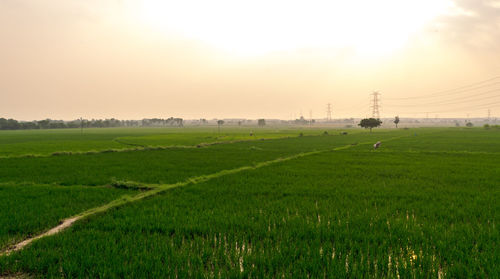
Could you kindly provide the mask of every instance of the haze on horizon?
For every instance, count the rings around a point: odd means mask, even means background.
[[[490,80],[478,86],[433,97],[433,93],[500,76],[500,0],[354,0],[350,1],[304,0],[256,0],[252,1],[220,0],[209,1],[113,0],[70,1],[66,0],[1,0],[0,5],[0,117],[28,120],[50,118],[54,119],[101,118],[139,119],[144,117],[223,118],[272,118],[289,119],[312,113],[314,118],[326,117],[326,103],[333,104],[333,118],[369,116],[369,95],[374,89],[381,92],[381,117],[424,117],[427,112],[433,117],[485,117],[489,108],[493,116],[500,116],[500,78]]]

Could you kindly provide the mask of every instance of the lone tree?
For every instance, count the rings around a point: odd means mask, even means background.
[[[400,120],[399,116],[395,116],[395,118],[393,122],[395,123],[396,127],[397,128],[398,128],[398,124],[400,121]]]
[[[219,120],[217,121],[218,127],[218,131],[220,134],[220,127],[224,124],[224,120]]]
[[[258,126],[262,126],[261,127],[266,125],[266,123],[265,119],[258,119]]]
[[[372,128],[374,128],[379,126],[383,123],[382,122],[380,119],[370,118],[364,118],[366,119],[362,119],[358,125],[366,129],[367,128],[369,128],[371,134]]]

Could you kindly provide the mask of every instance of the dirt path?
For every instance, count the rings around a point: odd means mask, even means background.
[[[25,279],[32,278],[28,275],[23,273],[14,273],[16,274],[0,275],[0,279]]]
[[[56,234],[69,227],[75,222],[81,218],[83,217],[81,216],[76,216],[78,217],[74,217],[63,220],[59,225],[53,228],[46,232],[34,237],[26,239],[8,248],[0,253],[0,256],[8,255],[13,252],[18,251],[22,249],[26,246],[30,244],[34,241],[43,237],[52,235]]]

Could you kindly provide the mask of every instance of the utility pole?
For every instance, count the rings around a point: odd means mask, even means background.
[[[491,116],[491,112],[489,108],[488,110],[488,122],[490,122]]]
[[[328,103],[327,106],[327,122],[331,122],[332,118],[332,108],[331,103]]]
[[[370,95],[373,96],[371,108],[372,108],[372,117],[378,119],[380,118],[379,107],[379,99],[380,93],[377,91],[374,92]]]
[[[310,109],[309,112],[310,125],[312,125],[313,118],[312,115],[312,109]]]

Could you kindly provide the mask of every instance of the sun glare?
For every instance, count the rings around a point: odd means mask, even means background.
[[[271,52],[317,47],[350,48],[361,54],[378,55],[389,53],[405,45],[409,38],[438,16],[447,12],[451,5],[448,0],[382,0],[378,1],[368,0],[351,0],[347,1],[315,0],[302,1],[296,0],[262,0],[244,1],[228,0],[198,1],[192,0],[178,1],[144,0],[137,4],[136,10],[141,21],[154,30],[168,35],[177,34],[209,44],[219,49],[238,55],[259,55]]]

